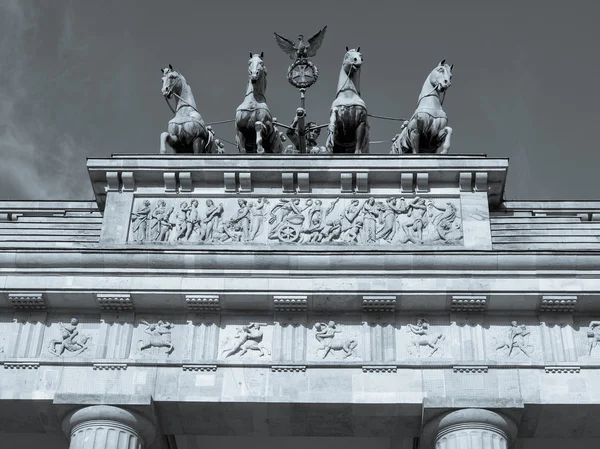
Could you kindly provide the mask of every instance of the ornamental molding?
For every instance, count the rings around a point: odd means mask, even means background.
[[[205,372],[213,372],[217,371],[217,365],[212,365],[192,364],[183,364],[182,367],[183,371]]]
[[[14,309],[35,310],[42,310],[47,308],[47,306],[42,293],[9,293],[8,296],[9,303],[11,304]]]
[[[96,293],[96,300],[101,310],[110,311],[129,311],[134,310],[134,306],[130,294],[124,293]]]
[[[128,365],[125,363],[94,363],[93,366],[93,370],[102,370],[113,371],[126,370]]]
[[[271,372],[284,373],[297,372],[295,373],[302,372],[306,372],[306,368],[308,368],[304,365],[274,365],[272,366],[271,367]]]
[[[277,312],[307,312],[308,297],[306,295],[302,296],[295,295],[291,296],[281,295],[277,295],[273,297],[274,310]]]
[[[186,305],[188,309],[193,311],[210,312],[216,312],[220,311],[221,307],[220,300],[220,296],[211,294],[186,294],[185,299]]]
[[[545,368],[544,366],[545,373],[552,374],[575,374],[580,373],[581,368],[578,366],[546,366]]]
[[[38,369],[40,365],[38,362],[4,362],[4,368],[7,369]]]
[[[362,306],[363,312],[386,312],[391,313],[395,312],[397,303],[396,296],[382,295],[371,295],[367,296],[363,296]]]
[[[573,313],[577,305],[578,297],[573,295],[560,296],[558,295],[543,295],[541,298],[539,308],[540,313]]]
[[[362,366],[362,369],[363,373],[396,373],[397,371],[397,366],[391,365],[387,366],[381,365],[375,365],[371,366]]]

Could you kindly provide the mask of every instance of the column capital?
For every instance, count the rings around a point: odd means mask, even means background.
[[[99,427],[114,427],[119,428],[133,435],[143,441],[143,447],[149,446],[154,440],[156,436],[156,429],[154,425],[151,421],[137,413],[118,407],[106,405],[94,405],[72,411],[65,416],[62,423],[62,429],[66,436],[72,440],[74,435],[84,428]]]
[[[494,435],[505,441],[504,447],[510,447],[517,435],[517,426],[510,418],[495,412],[485,409],[468,408],[457,410],[443,414],[431,420],[424,426],[423,433],[423,440],[424,448],[428,449],[436,447],[443,448],[447,446],[437,444],[453,434],[457,437],[459,432],[472,432],[485,433],[490,435]],[[455,447],[462,449],[461,445]]]

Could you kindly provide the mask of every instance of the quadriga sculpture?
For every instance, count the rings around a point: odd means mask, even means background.
[[[369,153],[369,128],[367,120],[367,107],[360,94],[360,76],[363,59],[359,48],[349,50],[347,46],[340,72],[335,99],[332,104],[331,109],[328,138],[325,146],[332,153]]]
[[[215,137],[211,128],[206,126],[202,117],[197,109],[190,85],[186,81],[182,74],[175,70],[170,66],[161,70],[163,74],[162,93],[166,99],[176,98],[175,116],[169,121],[167,131],[162,133],[160,137],[160,154],[167,154],[167,144],[177,153],[223,153],[223,146]]]
[[[282,137],[275,125],[270,111],[267,105],[265,95],[267,84],[267,71],[263,59],[263,54],[251,54],[248,63],[248,82],[244,101],[237,107],[235,120],[236,126],[236,139],[238,148],[241,153],[251,152],[261,154],[265,152],[272,153],[281,153],[283,149]]]
[[[450,87],[451,83],[453,65],[449,66],[443,59],[431,72],[425,81],[418,99],[417,107],[411,118],[403,123],[401,133],[395,136],[390,153],[394,154],[411,153],[447,153],[450,147],[452,128],[447,126],[448,122],[447,116],[442,107],[446,91]]]

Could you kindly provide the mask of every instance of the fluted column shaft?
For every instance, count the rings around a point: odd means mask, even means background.
[[[507,417],[485,409],[461,409],[440,416],[429,422],[424,428],[423,437],[425,449],[509,449],[514,442],[517,432],[517,427],[513,421]]]
[[[97,405],[80,409],[70,413],[63,419],[63,430],[70,440],[70,449],[144,449],[153,442],[155,435],[154,425],[148,420],[140,415],[131,411],[111,406]]]

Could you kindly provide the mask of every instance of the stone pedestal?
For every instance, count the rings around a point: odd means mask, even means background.
[[[423,449],[510,449],[517,435],[517,428],[514,422],[508,418],[497,413],[488,410],[471,408],[459,410],[442,415],[432,420],[425,426],[423,434]]]
[[[133,412],[116,407],[103,405],[96,405],[83,408],[70,413],[63,419],[63,430],[70,440],[70,449],[143,449],[148,447],[154,440],[156,432],[153,424],[147,419]]]

